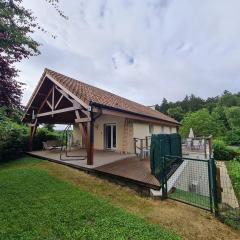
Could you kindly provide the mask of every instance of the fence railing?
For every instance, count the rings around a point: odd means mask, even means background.
[[[134,142],[134,151],[136,155],[140,157],[140,159],[142,159],[149,158],[150,156],[151,137],[152,136],[147,136],[144,138],[133,138]]]

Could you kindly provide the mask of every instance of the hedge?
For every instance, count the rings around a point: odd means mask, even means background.
[[[2,119],[0,122],[0,161],[5,161],[13,159],[15,159],[21,156],[28,150],[29,134],[29,129],[26,125],[16,123],[10,120]],[[45,128],[39,128],[34,138],[33,147],[34,150],[38,150],[42,149],[42,142],[48,140],[60,140],[61,138],[61,133],[57,132],[52,132],[48,130]]]

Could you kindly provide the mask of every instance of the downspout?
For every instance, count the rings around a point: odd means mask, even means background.
[[[90,110],[90,127],[89,132],[90,130],[90,134],[89,138],[90,136],[89,142],[90,146],[89,147],[89,154],[88,152],[90,161],[89,164],[92,165],[93,165],[94,143],[94,124],[95,120],[101,116],[102,114],[102,108],[100,108],[100,111],[95,117],[92,109],[93,103],[94,102],[90,102],[89,105],[91,107]]]

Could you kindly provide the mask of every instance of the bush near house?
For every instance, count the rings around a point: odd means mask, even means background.
[[[13,159],[18,157],[22,155],[27,148],[28,138],[29,135],[27,127],[16,123],[9,120],[4,120],[6,121],[1,121],[0,128],[0,161],[2,161],[7,158],[8,160]]]
[[[0,108],[0,161],[15,159],[21,156],[28,150],[29,132],[29,128],[25,125],[21,123],[19,114],[10,118],[8,115],[7,109]],[[53,130],[52,132],[45,127],[42,128],[39,128],[34,139],[33,145],[33,149],[36,150],[42,149],[42,142],[48,140],[61,140],[61,133]]]
[[[49,131],[47,128],[43,127],[44,128],[39,128],[34,138],[33,145],[33,150],[41,150],[43,147],[42,142],[49,140],[58,140],[60,143],[62,140],[62,136],[61,132],[53,131]]]

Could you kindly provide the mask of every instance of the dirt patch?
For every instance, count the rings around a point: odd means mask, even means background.
[[[209,212],[170,200],[163,201],[157,200],[153,200],[149,198],[145,198],[138,195],[133,191],[127,188],[122,187],[99,178],[92,176],[80,171],[58,164],[47,162],[41,162],[37,166],[45,169],[58,178],[70,182],[84,190],[101,197],[109,201],[114,205],[122,207],[135,214],[144,218],[149,222],[163,226],[178,233],[185,239],[222,239],[235,240],[240,239],[240,232],[235,230],[220,222],[209,213]]]

